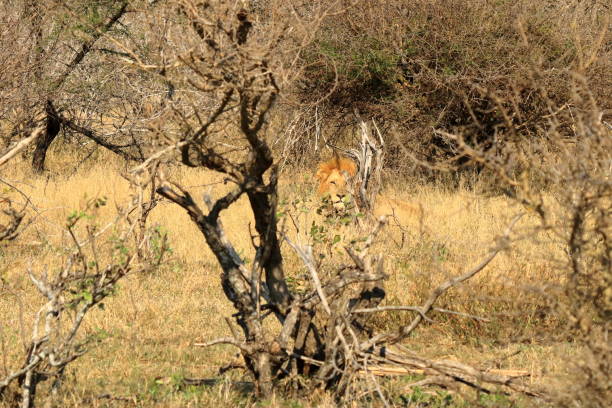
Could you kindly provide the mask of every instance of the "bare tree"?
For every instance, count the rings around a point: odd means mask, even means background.
[[[495,175],[495,180],[507,196],[520,203],[538,218],[539,224],[536,230],[552,234],[564,248],[562,258],[551,254],[550,261],[565,277],[563,290],[558,294],[543,291],[554,300],[554,309],[568,324],[568,329],[574,339],[585,346],[585,353],[574,362],[579,370],[573,370],[570,391],[560,393],[556,402],[566,406],[586,405],[600,407],[608,406],[610,398],[610,376],[612,364],[609,337],[611,311],[610,292],[612,277],[610,266],[611,244],[610,232],[612,185],[612,126],[606,121],[598,100],[591,91],[589,82],[583,74],[595,57],[579,55],[577,67],[568,72],[573,90],[570,102],[560,106],[547,96],[547,87],[539,73],[542,68],[534,63],[530,84],[548,104],[547,126],[541,130],[539,143],[521,144],[518,136],[523,126],[512,122],[516,116],[513,111],[517,101],[500,98],[494,90],[479,89],[490,96],[505,119],[505,125],[514,134],[507,140],[514,140],[495,153],[469,143],[463,135],[437,130],[438,134],[457,146],[458,153],[482,165]]]
[[[28,267],[27,273],[32,283],[45,302],[34,315],[29,343],[25,344],[24,354],[21,363],[6,373],[0,380],[0,401],[25,408],[34,407],[40,384],[52,379],[52,385],[45,389],[47,399],[56,394],[62,382],[66,366],[87,352],[91,339],[79,335],[79,331],[86,316],[95,306],[103,306],[104,299],[113,294],[117,284],[125,276],[152,270],[160,266],[168,248],[164,236],[159,236],[157,230],[148,227],[146,218],[157,201],[145,201],[143,191],[149,184],[146,177],[133,179],[135,190],[133,201],[112,221],[106,225],[98,225],[96,215],[98,208],[106,204],[106,199],[93,199],[88,202],[87,207],[73,212],[66,220],[66,235],[69,240],[64,249],[66,255],[63,264],[56,270],[47,267],[37,272],[32,266]],[[12,226],[0,232],[0,239],[6,235],[10,238],[14,232]],[[13,217],[15,228],[24,215],[15,213]],[[155,246],[151,246],[152,239],[159,241]]]
[[[152,173],[146,172],[130,179],[134,193],[131,202],[119,212],[115,220],[101,227],[96,217],[98,209],[107,204],[105,199],[90,200],[85,208],[73,212],[66,220],[66,235],[70,241],[64,246],[65,258],[57,271],[47,267],[41,271],[35,271],[31,265],[26,272],[34,286],[45,302],[34,315],[30,343],[24,343],[24,351],[21,364],[4,373],[4,377],[0,378],[0,402],[25,408],[34,407],[40,384],[52,378],[51,396],[56,394],[62,382],[66,366],[87,352],[91,339],[79,337],[79,330],[88,312],[96,306],[103,306],[104,299],[113,293],[119,280],[128,275],[152,270],[160,266],[168,249],[165,235],[147,225],[148,216],[158,201],[155,197],[155,168],[151,168]],[[0,200],[7,222],[0,224],[0,244],[15,240],[20,234],[30,199],[24,195],[26,201],[22,209],[18,210],[14,208],[10,199],[3,194]],[[16,142],[0,154],[0,167],[7,165],[19,152],[43,138],[50,122],[40,118],[29,136]],[[3,285],[1,292],[10,292],[10,286]],[[1,353],[8,353],[3,342]],[[14,188],[3,180],[9,187]]]
[[[7,62],[0,76],[0,101],[4,101],[0,113],[0,120],[10,127],[1,136],[6,146],[38,127],[44,127],[43,131],[35,141],[32,153],[32,168],[39,173],[44,170],[48,150],[62,129],[85,138],[130,160],[142,160],[142,155],[138,155],[137,144],[125,123],[127,119],[115,120],[115,126],[121,126],[122,143],[115,143],[109,135],[100,134],[100,129],[107,120],[101,119],[109,114],[109,97],[99,90],[104,86],[102,80],[105,73],[89,68],[84,73],[82,67],[88,64],[87,56],[97,54],[98,61],[101,50],[96,48],[103,36],[114,28],[125,15],[130,2],[122,0],[92,4],[88,2],[57,2],[51,0],[42,2],[24,1],[20,7],[14,7],[13,2],[2,1],[0,8],[3,12],[0,40],[6,45],[0,53],[0,60]],[[98,105],[95,114],[90,109],[92,98],[78,93],[87,93],[87,82],[93,82],[91,76],[98,79],[94,85],[100,95],[93,101]],[[104,98],[108,100],[103,104],[99,101]]]
[[[119,240],[119,253],[102,251],[104,230],[90,225],[79,231],[84,215],[76,212],[66,221],[70,242],[66,264],[56,272],[27,270],[30,279],[46,302],[35,317],[33,332],[21,364],[0,380],[0,397],[32,407],[38,386],[53,377],[52,390],[59,386],[65,366],[83,354],[86,344],[76,336],[86,313],[110,294],[117,281],[126,275],[159,266],[162,256],[147,251],[146,217],[156,203],[155,193],[181,207],[199,229],[222,269],[221,286],[236,310],[235,321],[241,332],[230,323],[231,335],[201,345],[229,344],[238,347],[261,396],[269,396],[284,380],[295,387],[333,389],[340,400],[353,402],[375,395],[387,406],[387,395],[372,375],[388,366],[422,370],[432,382],[467,385],[483,393],[499,388],[540,397],[545,395],[508,375],[490,373],[457,362],[428,360],[401,347],[422,323],[431,319],[431,312],[454,313],[434,306],[449,291],[477,275],[508,245],[519,214],[481,262],[437,286],[422,305],[385,306],[385,255],[372,252],[386,219],[380,219],[363,238],[344,248],[344,254],[331,266],[320,263],[314,245],[286,236],[277,215],[278,173],[270,143],[271,122],[276,104],[287,88],[297,83],[303,68],[298,62],[322,20],[345,11],[341,6],[351,2],[246,2],[171,0],[164,2],[112,1],[101,19],[87,22],[88,31],[62,69],[44,66],[54,45],[46,43],[46,20],[54,8],[27,1],[22,11],[30,23],[26,30],[0,28],[3,38],[30,36],[28,52],[20,56],[32,62],[25,71],[13,66],[10,83],[33,81],[37,84],[18,112],[2,112],[3,116],[34,117],[31,133],[0,156],[1,166],[30,144],[35,143],[34,168],[43,171],[46,152],[62,126],[126,158],[142,161],[131,173],[150,189],[149,201],[136,200],[130,209],[138,214],[136,222],[129,210],[119,218],[127,223]],[[568,298],[566,315],[585,340],[599,366],[593,371],[599,398],[605,401],[610,349],[601,341],[607,339],[609,313],[607,290],[609,286],[610,150],[609,128],[577,74],[575,104],[582,113],[574,118],[575,106],[550,106],[551,127],[547,133],[557,151],[546,158],[561,161],[543,169],[533,164],[534,152],[509,144],[505,156],[468,144],[463,135],[436,128],[436,135],[450,139],[462,158],[468,157],[495,172],[508,193],[540,216],[543,229],[553,229],[567,242]],[[61,92],[96,44],[102,44],[114,69],[151,79],[167,95],[154,120],[138,129],[148,140],[135,140],[133,127],[121,128],[127,143],[112,143],[97,129],[83,125],[67,103],[62,106],[51,97]],[[361,120],[362,144],[353,155],[360,164],[357,198],[364,209],[371,210],[378,190],[384,140],[376,124]],[[220,216],[245,196],[255,222],[254,261],[248,266],[226,233]],[[219,197],[196,197],[186,187],[156,171],[177,164],[219,172],[232,189]],[[556,215],[529,181],[533,173],[564,189],[561,201],[569,211],[561,223],[553,225]],[[307,290],[290,290],[282,250],[283,239],[297,253],[307,274]],[[415,314],[408,324],[380,334],[374,331],[371,317],[382,312],[406,312]],[[0,229],[0,240],[14,239],[24,215],[7,204],[8,223]],[[495,99],[494,91],[487,99],[495,102],[513,136],[520,127],[508,107],[518,105]],[[570,123],[585,142],[569,148],[558,129]],[[148,104],[126,106],[121,119],[152,116]],[[122,20],[128,29],[141,29],[144,41],[109,32]],[[59,6],[77,21],[81,2],[63,2]],[[10,100],[15,93],[9,85],[0,89],[0,98]],[[102,205],[102,201],[92,201],[92,208]],[[13,11],[8,20],[19,20]]]
[[[386,398],[380,387],[369,382],[364,392],[354,393],[364,382],[352,381],[374,364],[426,366],[450,381],[465,381],[480,390],[487,390],[480,382],[502,385],[523,392],[532,392],[508,377],[485,375],[472,367],[445,364],[388,353],[386,347],[404,340],[427,316],[437,299],[451,288],[476,275],[507,245],[507,235],[497,243],[481,264],[437,288],[424,306],[408,306],[399,309],[417,313],[411,324],[394,332],[375,334],[369,324],[373,313],[389,310],[379,306],[384,297],[384,256],[371,253],[371,246],[386,221],[380,220],[360,245],[345,247],[347,264],[322,275],[311,246],[287,240],[303,261],[308,274],[309,289],[304,292],[289,291],[285,274],[277,214],[277,172],[267,136],[268,122],[286,79],[298,76],[292,62],[322,17],[337,11],[335,4],[296,9],[282,2],[270,2],[267,18],[252,14],[246,9],[221,1],[201,3],[186,0],[167,3],[162,13],[164,19],[181,22],[167,30],[168,35],[156,64],[145,64],[128,45],[117,41],[116,46],[129,56],[129,64],[155,72],[174,85],[178,96],[172,106],[173,112],[151,137],[161,148],[132,171],[137,173],[156,163],[176,161],[190,167],[202,167],[221,173],[233,188],[216,200],[206,194],[202,202],[179,183],[161,176],[157,193],[184,209],[201,232],[222,268],[221,286],[236,310],[235,319],[243,333],[232,330],[232,336],[210,341],[202,346],[224,343],[237,346],[254,378],[259,395],[269,395],[282,378],[297,386],[300,378],[310,379],[309,387],[335,388],[342,399],[353,400],[375,393],[385,402]],[[248,198],[257,234],[253,242],[255,254],[251,267],[247,266],[224,231],[220,216],[243,196]],[[274,330],[264,319],[275,317],[280,327]]]

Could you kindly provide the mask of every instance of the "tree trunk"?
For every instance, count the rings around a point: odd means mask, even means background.
[[[265,271],[266,281],[273,301],[281,313],[285,314],[289,305],[291,298],[284,276],[283,261],[277,234],[274,203],[270,201],[269,193],[248,191],[247,193],[255,220],[255,228],[261,239],[260,246],[269,248],[268,258],[264,260],[263,265]],[[261,186],[264,186],[263,180],[260,176],[258,181]]]
[[[272,374],[270,355],[267,351],[261,351],[256,356],[256,380],[257,392],[258,396],[265,398],[266,397],[270,397],[273,389]]]
[[[32,164],[33,170],[37,173],[42,173],[45,169],[45,161],[47,152],[51,144],[58,134],[60,130],[60,120],[56,111],[51,101],[47,100],[45,109],[46,117],[46,127],[45,131],[37,140],[35,149],[33,153]]]

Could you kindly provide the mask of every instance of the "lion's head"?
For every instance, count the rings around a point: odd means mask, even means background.
[[[340,157],[336,154],[333,158],[320,164],[315,177],[319,182],[318,193],[321,195],[329,195],[334,206],[334,208],[339,207],[343,207],[343,199],[347,193],[347,179],[354,176],[357,172],[357,166],[351,159]]]

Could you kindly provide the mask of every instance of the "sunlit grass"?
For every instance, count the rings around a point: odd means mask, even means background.
[[[107,404],[95,397],[104,394],[136,398],[144,406],[156,402],[164,406],[231,406],[240,401],[249,406],[249,397],[232,390],[228,384],[207,388],[178,389],[155,379],[159,378],[210,377],[216,377],[218,368],[235,358],[236,350],[226,347],[199,349],[193,343],[231,334],[224,319],[234,312],[220,286],[220,269],[199,231],[181,209],[164,201],[153,211],[150,222],[162,225],[169,235],[173,253],[165,266],[152,274],[126,277],[103,310],[96,310],[87,317],[82,336],[94,336],[98,341],[91,351],[68,368],[76,383],[66,385],[66,405]],[[528,214],[519,224],[513,249],[500,254],[483,273],[467,284],[449,292],[437,306],[486,318],[486,322],[445,314],[433,314],[434,323],[426,323],[405,345],[432,358],[453,358],[473,364],[527,370],[533,383],[546,380],[546,374],[563,369],[564,354],[572,352],[568,345],[538,344],[538,335],[556,326],[555,318],[546,313],[546,300],[539,296],[538,288],[560,282],[549,260],[552,252],[560,250],[551,239],[527,234],[527,239],[517,239],[523,233],[528,233],[531,221]],[[390,225],[375,243],[374,250],[383,251],[388,277],[386,302],[419,306],[438,283],[475,265],[487,252],[512,218],[523,209],[500,197],[486,197],[464,190],[451,192],[425,185],[411,187],[411,194],[389,189],[383,194],[421,208]],[[71,157],[53,152],[49,176],[33,176],[26,163],[16,162],[1,175],[30,198],[29,224],[13,246],[1,248],[0,273],[3,283],[0,293],[0,314],[5,357],[9,368],[22,354],[22,335],[27,338],[36,305],[41,303],[25,274],[28,265],[37,270],[59,264],[56,253],[46,250],[45,244],[61,245],[66,239],[62,228],[68,215],[92,197],[108,197],[109,204],[100,213],[101,222],[109,222],[129,197],[129,184],[120,174],[125,167],[111,157],[103,157],[71,174],[67,169],[74,165]],[[326,226],[326,234],[342,237],[332,248],[321,248],[328,269],[341,262],[342,245],[366,232],[355,226],[330,225],[315,211],[318,203],[311,175],[307,172],[280,175],[280,197],[283,202],[300,202],[301,213],[293,211],[293,221],[284,221],[288,237],[307,241],[312,224]],[[229,237],[245,260],[253,258],[252,239],[254,228],[247,200],[241,199],[222,216]],[[173,168],[167,175],[183,184],[199,202],[205,191],[217,196],[228,188],[220,176],[208,171]],[[409,321],[410,314],[381,314],[375,326],[382,331]],[[299,279],[304,270],[300,262],[285,244],[284,250],[287,275]],[[324,394],[298,405],[272,400],[268,406],[333,406]],[[232,380],[250,380],[239,370],[224,376]],[[20,194],[3,186],[17,205],[25,200]],[[302,235],[297,238],[296,225]]]

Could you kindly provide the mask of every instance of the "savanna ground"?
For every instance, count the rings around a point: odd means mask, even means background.
[[[0,0],[0,209],[21,208],[25,217],[14,240],[4,240],[9,213],[0,213],[0,406],[44,406],[260,406],[283,407],[386,405],[413,407],[530,406],[607,407],[611,399],[609,330],[612,313],[611,247],[612,55],[609,5],[600,1],[387,0],[312,2],[277,0],[223,1],[176,0],[28,1]],[[254,206],[243,196],[221,215],[227,234],[247,268],[257,264],[254,245],[269,249],[276,245],[251,217],[271,211],[264,224],[278,233],[285,270],[281,279],[265,275],[266,288],[285,282],[295,300],[305,292],[322,303],[298,308],[326,318],[322,293],[313,291],[317,283],[284,238],[312,245],[320,277],[330,283],[351,262],[343,248],[357,248],[373,227],[363,217],[326,216],[314,177],[318,163],[337,151],[356,151],[360,125],[380,126],[384,142],[382,197],[405,201],[415,211],[398,211],[374,242],[371,253],[384,253],[385,297],[382,306],[421,306],[440,283],[472,269],[494,248],[504,248],[481,273],[444,293],[402,344],[416,356],[466,363],[478,369],[512,372],[542,399],[486,384],[494,393],[439,371],[385,376],[366,385],[361,395],[346,395],[333,379],[316,386],[307,364],[287,376],[276,362],[271,382],[259,379],[265,365],[253,366],[257,354],[299,365],[292,348],[272,352],[281,324],[261,316],[277,313],[289,321],[283,298],[265,299],[272,313],[259,313],[262,276],[250,279],[250,302],[238,303],[220,284],[232,284],[195,224],[168,191],[179,183],[201,207],[206,192],[217,199],[238,185],[244,194],[266,193],[267,205]],[[124,251],[145,252],[133,269],[106,292],[102,307],[91,309],[74,339],[63,339],[78,307],[92,303],[92,278],[64,274],[65,263],[78,261],[79,241],[92,245],[80,249],[96,261],[73,270],[96,270],[104,261],[122,270]],[[27,272],[40,277],[45,270],[62,285],[64,312],[49,316],[51,340],[33,335],[35,316],[44,301]],[[138,231],[136,214],[122,212],[139,191],[129,184],[146,173],[158,188],[148,230],[128,244],[116,238],[127,230]],[[376,313],[370,323],[376,333],[409,327],[417,313],[406,310]],[[376,351],[345,347],[338,378],[351,378]],[[65,343],[76,360],[54,372],[48,351]],[[200,346],[206,341],[231,335],[253,348],[240,353],[230,345]],[[254,315],[266,330],[232,333],[230,326]],[[279,164],[278,207],[269,204],[275,201],[271,163]],[[5,162],[5,153],[29,138],[32,145]],[[506,242],[498,239],[518,214],[523,214]],[[351,324],[334,322],[328,332],[352,333]],[[147,267],[164,252],[165,236],[171,250],[155,268]],[[342,303],[335,311],[353,320],[353,311]],[[337,364],[334,352],[319,351],[331,365]],[[357,365],[348,364],[352,351],[363,352]],[[218,370],[245,360],[250,367]]]
[[[335,402],[323,393],[306,401],[278,399],[256,402],[248,394],[248,385],[237,386],[234,381],[250,381],[237,369],[220,376],[217,369],[236,359],[236,351],[228,346],[201,348],[193,345],[228,333],[226,320],[234,311],[221,290],[216,260],[187,216],[182,211],[169,211],[167,202],[155,208],[151,220],[169,234],[172,251],[170,260],[162,269],[146,275],[129,276],[106,303],[103,311],[95,311],[86,319],[84,334],[95,339],[96,346],[69,368],[68,376],[79,380],[61,395],[66,406],[150,405],[169,406],[333,406]],[[561,249],[550,236],[532,237],[528,240],[516,239],[511,250],[503,252],[475,280],[450,292],[437,307],[477,316],[482,319],[436,313],[433,320],[410,338],[408,348],[428,357],[460,360],[484,369],[523,370],[530,384],[551,384],[555,378],[568,378],[569,362],[578,350],[569,339],[553,335],[564,322],[558,322],[538,288],[562,284],[550,261],[551,254]],[[384,195],[400,198],[421,207],[421,213],[407,219],[392,220],[374,248],[384,252],[389,275],[386,304],[420,305],[435,285],[477,263],[515,214],[525,210],[500,196],[480,194],[463,187],[451,191],[443,186],[410,184],[399,185],[388,182]],[[61,228],[68,216],[94,197],[108,197],[108,202],[98,215],[100,226],[111,220],[114,206],[128,198],[129,185],[120,175],[126,166],[111,156],[99,157],[66,177],[61,170],[74,158],[53,150],[47,177],[33,175],[27,163],[16,161],[3,175],[29,196],[36,211],[16,246],[2,248],[1,266],[3,281],[11,281],[13,290],[0,298],[3,343],[18,347],[30,323],[26,319],[40,302],[26,274],[28,265],[57,266],[57,249],[67,238]],[[313,224],[326,229],[320,235],[332,242],[337,234],[341,237],[330,252],[360,233],[356,227],[328,223],[315,212],[319,204],[312,169],[291,169],[280,176],[281,211],[294,214],[296,224],[309,234]],[[483,406],[528,406],[532,403],[498,396],[451,395],[443,391],[424,391],[406,386],[421,379],[418,374],[383,380],[401,406],[461,406],[479,403]],[[246,226],[253,221],[245,217],[247,203],[242,201],[222,218],[227,232],[246,259],[253,256]],[[222,179],[207,170],[175,168],[169,176],[180,179],[199,193],[222,186]],[[288,274],[292,283],[298,286],[304,271],[303,264],[287,250]],[[215,386],[181,386],[183,378],[219,378]],[[377,325],[382,328],[409,320],[397,314],[382,315]],[[522,220],[515,236],[529,229],[529,217]],[[5,368],[14,357],[10,352],[2,357]],[[296,232],[292,222],[287,234],[295,238]]]

